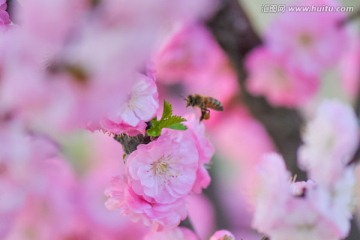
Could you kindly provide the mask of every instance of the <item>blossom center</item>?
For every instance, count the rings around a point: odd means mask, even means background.
[[[306,47],[310,46],[313,42],[313,40],[311,36],[309,35],[311,34],[304,33],[299,36],[299,41],[302,46]]]
[[[274,69],[274,74],[276,77],[276,81],[279,87],[286,89],[290,87],[289,81],[286,74],[284,70],[279,67]]]
[[[173,178],[178,176],[178,174],[174,173],[171,166],[170,161],[171,159],[168,157],[163,157],[158,160],[152,163],[151,165],[151,169],[154,175],[154,176],[158,176],[162,178],[169,178],[169,177]]]
[[[160,161],[159,162],[155,162],[152,167],[152,169],[155,175],[163,175],[168,171],[168,167],[169,167],[168,163]]]

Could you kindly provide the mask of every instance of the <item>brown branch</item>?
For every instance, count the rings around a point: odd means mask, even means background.
[[[258,97],[251,95],[245,88],[246,74],[244,67],[244,61],[247,54],[253,49],[262,44],[261,38],[257,35],[244,11],[237,0],[223,0],[218,12],[207,23],[208,27],[218,42],[230,59],[237,73],[238,79],[241,89],[242,100],[246,105],[251,113],[257,120],[261,122],[269,134],[278,150],[286,160],[288,168],[302,180],[305,178],[305,173],[297,167],[297,149],[301,143],[300,130],[303,120],[300,114],[294,109],[272,107],[263,97]]]
[[[358,83],[357,90],[357,94],[354,105],[354,109],[356,114],[359,119],[360,115],[360,76],[358,76]]]
[[[360,8],[357,9],[353,12],[350,14],[345,18],[340,21],[339,22],[339,26],[342,27],[352,22],[360,17]]]

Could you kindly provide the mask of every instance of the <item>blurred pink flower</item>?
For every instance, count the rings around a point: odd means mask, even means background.
[[[276,55],[267,48],[265,47],[259,47],[251,52],[247,57],[246,62],[246,68],[248,72],[247,87],[250,93],[258,96],[261,95],[266,97],[271,104],[278,106],[296,107],[308,101],[317,92],[319,85],[319,79],[294,68],[287,68],[288,57]]]
[[[231,231],[239,238],[245,238],[244,234],[251,228],[251,220],[253,213],[252,204],[254,201],[248,193],[254,188],[256,168],[261,161],[263,154],[274,151],[274,147],[264,127],[252,117],[245,107],[240,106],[227,113],[227,115],[223,116],[218,123],[209,129],[211,138],[216,147],[216,152],[220,159],[219,161],[214,163],[216,174],[218,174],[219,185],[216,189],[223,208],[231,223]],[[258,237],[252,238],[249,235],[249,239],[258,239]]]
[[[16,109],[22,117],[34,124],[46,122],[46,126],[42,125],[47,132],[56,129],[67,130],[75,127],[84,126],[90,121],[98,121],[105,117],[107,113],[125,101],[133,82],[132,78],[133,74],[143,68],[153,52],[157,43],[162,35],[163,30],[180,20],[191,21],[208,12],[212,5],[207,1],[178,1],[170,4],[163,0],[154,0],[146,2],[132,2],[131,4],[116,0],[106,1],[100,1],[97,5],[93,5],[88,1],[55,0],[50,3],[44,0],[35,0],[30,2],[26,1],[20,6],[14,9],[14,16],[20,25],[10,41],[5,58],[2,74],[4,81],[2,88],[1,97],[7,108]],[[148,118],[153,106],[136,112],[139,118]],[[127,123],[135,124],[136,119],[127,117]],[[22,65],[21,72],[17,67]],[[23,79],[28,79],[24,85]],[[20,99],[15,96],[24,96]],[[47,9],[45,14],[42,9]]]
[[[183,25],[181,28],[171,35],[169,40],[164,45],[154,59],[155,63],[156,73],[160,81],[170,83],[193,79],[196,76],[212,69],[222,62],[226,58],[211,35],[205,27],[199,24]]]
[[[120,214],[114,211],[108,211],[104,206],[104,189],[109,185],[110,176],[116,175],[125,171],[122,159],[122,152],[118,142],[105,134],[98,132],[91,134],[87,139],[91,141],[87,146],[91,149],[89,161],[87,167],[86,172],[82,174],[81,178],[78,185],[77,196],[78,203],[77,207],[82,216],[82,220],[88,233],[95,239],[104,239],[119,240],[123,239],[134,240],[142,239],[145,234],[148,230],[142,223],[134,223],[127,217]]]
[[[1,0],[0,3],[0,29],[6,27],[11,23],[9,15],[7,11],[6,12],[7,6],[6,0]]]
[[[0,10],[6,10],[7,6],[6,0],[0,0]]]
[[[210,238],[210,240],[235,240],[235,237],[234,236],[230,231],[226,230],[219,230],[215,232]]]
[[[189,194],[196,180],[196,174],[198,167],[199,155],[191,135],[188,131],[179,131],[169,130],[163,132],[161,136],[156,140],[146,145],[139,145],[136,151],[130,154],[128,158],[126,159],[129,171],[129,182],[135,193],[150,201],[162,204],[168,204],[185,197]]]
[[[354,31],[351,37],[351,41],[343,57],[340,61],[339,68],[340,73],[341,85],[344,91],[351,99],[355,98],[359,88],[360,74],[360,70],[358,66],[360,65],[360,40],[358,36],[356,31]]]
[[[200,239],[206,239],[212,234],[215,227],[215,212],[213,204],[208,197],[203,194],[193,194],[188,196],[186,200],[187,201],[186,206],[188,211],[188,215],[189,219],[193,226],[194,230],[197,234]]]
[[[338,11],[314,11],[312,12],[287,12],[283,14],[279,14],[277,19],[269,26],[265,38],[266,46],[277,55],[286,56],[286,60],[283,64],[291,69],[294,68],[305,74],[314,74],[318,76],[325,70],[336,63],[343,53],[348,40],[346,30],[338,25],[339,21],[343,19],[346,15]],[[300,6],[316,7],[331,6],[340,6],[339,1],[325,0],[307,0],[305,1],[298,1],[294,4]]]
[[[12,116],[1,116],[0,123],[0,136],[1,140],[0,151],[0,185],[2,190],[0,194],[0,218],[8,220],[2,223],[0,230],[0,236],[4,236],[9,231],[12,223],[25,205],[29,195],[38,191],[42,176],[42,169],[43,161],[53,154],[53,149],[46,140],[42,141],[35,137],[29,135],[25,130],[24,126]]]
[[[340,102],[333,100],[328,100],[323,102],[319,107],[313,119],[308,123],[306,131],[303,137],[304,144],[299,149],[299,165],[305,170],[309,171],[309,177],[318,184],[322,184],[329,186],[337,182],[339,177],[343,176],[344,168],[351,158],[359,144],[359,135],[358,122],[354,111],[348,106]]]
[[[10,23],[10,19],[8,14],[5,10],[1,10],[0,8],[0,28],[2,28],[7,27]]]
[[[7,41],[2,42],[3,57],[2,62],[2,77],[1,102],[6,109],[10,109],[17,112],[19,116],[38,128],[50,132],[67,130],[83,126],[90,121],[99,121],[117,103],[124,101],[126,94],[131,87],[133,81],[127,78],[126,73],[119,70],[116,74],[110,67],[106,69],[96,68],[92,68],[90,72],[85,64],[90,64],[91,60],[81,63],[67,62],[55,63],[59,65],[50,67],[53,61],[47,58],[44,49],[34,48],[31,47],[31,42],[23,42],[22,37],[24,35],[21,28],[17,28],[7,32]],[[108,56],[108,61],[116,61]],[[20,64],[22,67],[20,72],[18,68]],[[25,77],[27,81],[22,81]],[[64,68],[64,64],[68,66]],[[20,95],[23,97],[15,97]]]
[[[165,85],[181,83],[184,88],[178,95],[198,93],[204,95],[215,97],[225,104],[228,101],[235,95],[238,90],[238,84],[236,79],[236,75],[229,62],[222,50],[206,27],[198,23],[184,24],[170,36],[154,58],[156,73],[159,83],[164,83]]]
[[[71,236],[79,230],[78,217],[76,210],[75,192],[76,182],[72,171],[70,167],[64,159],[55,158],[45,160],[41,169],[42,177],[37,177],[38,183],[38,189],[28,195],[25,205],[20,214],[17,218],[7,239],[26,239],[30,231],[31,235],[34,239],[43,240],[52,239],[57,240],[64,239]]]
[[[147,234],[144,238],[144,240],[191,240],[198,240],[197,236],[190,230],[186,228],[182,227],[178,227],[176,228],[159,232],[152,231]]]
[[[293,182],[291,184],[291,193],[295,196],[304,196],[308,190],[313,188],[317,185],[311,180],[307,180],[309,181]]]
[[[273,225],[279,224],[284,220],[278,217],[287,214],[287,213],[284,207],[289,197],[291,196],[289,182],[290,178],[290,174],[287,172],[285,164],[281,156],[274,154],[269,154],[264,156],[263,161],[259,164],[256,179],[256,185],[254,189],[255,199],[255,210],[252,223],[253,227],[263,233],[268,233]]]
[[[352,217],[354,204],[354,191],[356,188],[356,180],[354,171],[353,167],[348,167],[344,169],[342,176],[338,178],[336,182],[330,189],[325,186],[322,186],[319,184],[316,185],[314,191],[310,191],[308,199],[312,204],[316,206],[316,210],[328,221],[330,221],[334,229],[337,233],[337,239],[344,239],[348,234],[350,230],[350,221]]]
[[[289,182],[290,173],[286,170],[283,159],[278,154],[272,154],[264,157],[264,161],[260,164],[258,174],[258,184],[256,190],[256,204],[253,225],[256,229],[273,239],[278,240],[283,240],[292,239],[296,240],[307,239],[328,239],[337,240],[345,238],[350,230],[351,205],[355,181],[354,172],[352,168],[348,168],[333,186],[329,189],[311,181],[296,183]]]

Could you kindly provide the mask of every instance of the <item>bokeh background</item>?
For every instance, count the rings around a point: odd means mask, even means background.
[[[159,51],[155,53],[149,68],[154,69],[160,95],[160,102],[165,99],[172,103],[177,114],[195,113],[199,116],[199,109],[186,108],[184,97],[195,93],[214,97],[223,103],[225,111],[221,112],[212,111],[210,120],[206,121],[207,134],[216,148],[216,152],[209,167],[212,179],[210,187],[201,195],[191,197],[188,203],[190,219],[201,238],[206,239],[217,229],[225,228],[233,232],[238,239],[257,240],[263,237],[250,227],[254,208],[252,190],[255,169],[263,154],[278,149],[261,120],[255,117],[243,100],[244,93],[239,80],[238,72],[229,58],[205,23],[196,23],[183,23],[165,33],[163,42],[159,43]],[[108,211],[104,205],[105,199],[104,192],[112,176],[118,175],[122,168],[122,159],[123,151],[120,144],[104,133],[79,130],[75,132],[61,134],[54,136],[62,151],[64,159],[53,159],[54,169],[49,168],[43,188],[47,189],[45,196],[29,201],[25,209],[10,226],[11,232],[2,239],[11,240],[31,239],[96,240],[140,240],[149,229],[138,223],[134,223],[117,211]],[[360,60],[359,21],[354,20],[345,27],[352,41],[345,44],[345,49],[337,63],[322,73],[319,90],[304,103],[294,107],[305,119],[309,118],[320,101],[325,98],[336,98],[355,105],[358,91],[358,80],[360,80]],[[270,29],[271,23],[283,13],[264,13],[261,9],[264,4],[291,4],[291,0],[278,1],[270,0],[244,0],[239,2],[258,36],[263,37]],[[345,0],[341,2],[345,6],[353,6],[355,10],[360,9],[360,2],[355,0]],[[360,239],[355,221],[349,239]],[[8,0],[10,12],[17,2]],[[0,219],[1,224],[6,227],[7,219]],[[65,164],[59,163],[65,159]]]

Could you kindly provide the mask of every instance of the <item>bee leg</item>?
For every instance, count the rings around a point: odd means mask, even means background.
[[[210,118],[210,111],[208,109],[204,108],[203,109],[202,107],[201,112],[200,122],[205,119],[206,120]]]

